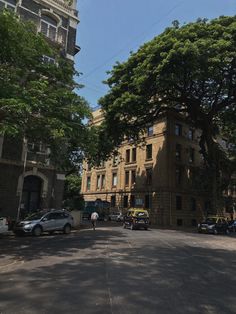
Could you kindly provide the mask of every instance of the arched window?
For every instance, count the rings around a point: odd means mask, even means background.
[[[47,37],[51,39],[52,41],[56,41],[57,33],[57,20],[48,15],[44,14],[42,14],[41,17],[40,31]]]

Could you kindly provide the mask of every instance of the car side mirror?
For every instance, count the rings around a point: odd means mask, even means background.
[[[44,221],[48,221],[48,217],[45,217],[41,220]]]

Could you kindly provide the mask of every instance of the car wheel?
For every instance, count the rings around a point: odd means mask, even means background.
[[[32,232],[34,236],[40,236],[42,233],[42,228],[40,226],[36,226],[33,230]]]
[[[69,234],[71,231],[71,226],[68,224],[66,224],[63,229],[64,234]]]
[[[218,233],[219,232],[215,229],[214,228],[213,232],[216,236]]]
[[[148,227],[144,227],[145,230],[148,230]]]

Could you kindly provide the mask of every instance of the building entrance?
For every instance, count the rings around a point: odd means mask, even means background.
[[[42,185],[42,181],[39,177],[35,176],[26,176],[24,180],[23,191],[22,198],[22,202],[24,205],[24,210],[26,213],[33,212],[40,208],[40,198]]]

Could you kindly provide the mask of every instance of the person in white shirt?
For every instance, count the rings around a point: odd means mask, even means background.
[[[95,230],[96,224],[96,222],[99,216],[97,212],[93,212],[91,215],[91,220],[93,228],[93,230]]]

